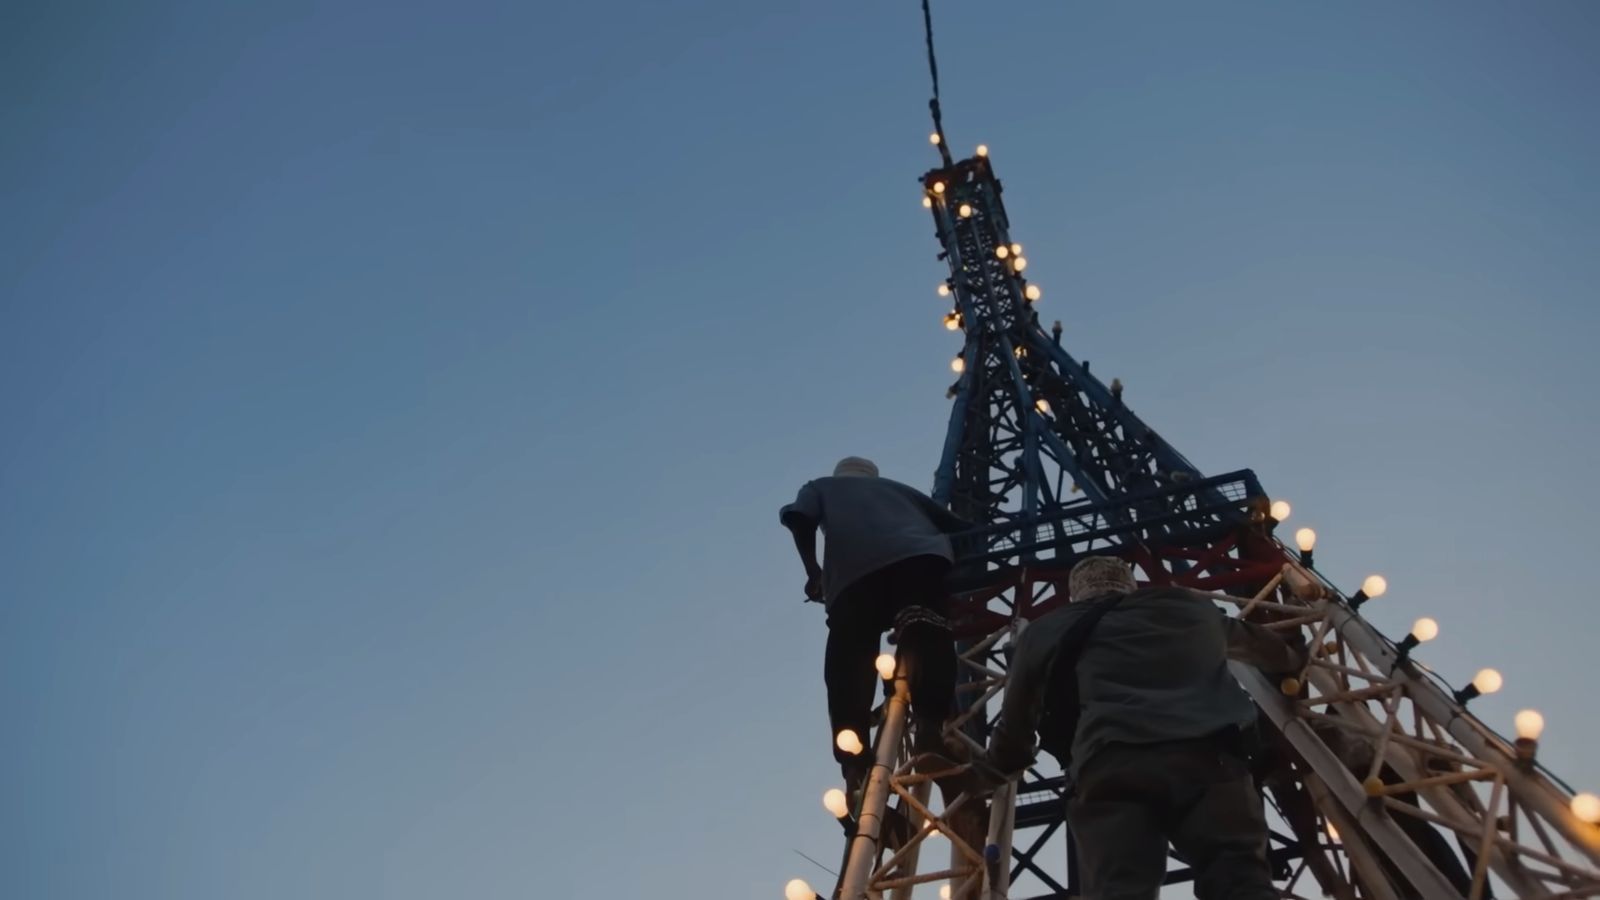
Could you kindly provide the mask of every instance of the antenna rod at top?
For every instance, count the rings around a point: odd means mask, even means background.
[[[928,60],[932,84],[932,98],[928,101],[937,140],[936,144],[946,167],[952,166],[954,161],[949,151],[943,128],[940,103],[937,66],[933,40],[932,22],[929,0],[921,0]]]

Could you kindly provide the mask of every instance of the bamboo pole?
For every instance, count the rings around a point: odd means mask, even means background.
[[[881,848],[881,836],[886,805],[890,792],[890,778],[905,730],[909,696],[909,686],[902,667],[894,682],[894,691],[886,706],[884,722],[875,745],[875,758],[863,796],[862,808],[845,867],[840,880],[840,897],[844,900],[863,900]]]

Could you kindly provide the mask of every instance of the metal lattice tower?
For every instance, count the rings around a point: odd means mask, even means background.
[[[1579,817],[1593,797],[1578,798],[1535,763],[1536,740],[1507,740],[1467,710],[1470,691],[1453,691],[1409,660],[1411,649],[1435,627],[1425,622],[1398,644],[1382,636],[1359,614],[1362,603],[1385,588],[1375,580],[1348,596],[1313,570],[1311,549],[1291,550],[1278,540],[1273,506],[1250,470],[1206,477],[1124,404],[1119,382],[1106,386],[1060,346],[1061,328],[1042,329],[1033,305],[1040,293],[1025,280],[1026,256],[1013,238],[988,153],[953,161],[938,130],[934,134],[945,163],[921,179],[950,276],[939,291],[953,302],[947,325],[965,333],[948,432],[934,487],[935,499],[982,527],[958,539],[956,628],[963,639],[963,713],[948,727],[980,747],[998,710],[1010,644],[1029,621],[1065,602],[1067,574],[1075,560],[1092,553],[1122,556],[1145,583],[1180,584],[1206,592],[1234,615],[1306,636],[1312,657],[1300,677],[1273,685],[1254,669],[1235,665],[1235,676],[1258,703],[1267,746],[1258,775],[1271,825],[1270,856],[1284,896],[1351,898],[1600,897],[1600,827]],[[904,739],[906,682],[894,679],[873,746],[877,761],[841,881],[841,897],[909,899],[916,884],[946,883],[952,897],[1070,898],[1080,892],[1059,775],[1037,768],[991,799],[983,840],[930,808],[928,776],[913,773]],[[893,803],[917,827],[910,842],[888,851],[878,843],[886,805]],[[919,845],[933,829],[944,833],[953,846],[949,865],[920,866]],[[1189,880],[1184,862],[1170,861],[1168,883]],[[967,795],[949,805],[969,809],[985,799]]]

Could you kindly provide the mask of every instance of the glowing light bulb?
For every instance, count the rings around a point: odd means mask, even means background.
[[[864,746],[855,732],[851,729],[844,729],[836,736],[836,746],[841,750],[851,755],[856,755],[862,752]]]
[[[1503,685],[1503,677],[1497,670],[1490,668],[1483,668],[1475,675],[1471,683],[1480,695],[1492,694],[1500,690]]]
[[[1019,243],[1012,243],[1010,246],[1010,250],[1013,255],[1021,255],[1023,251],[1023,246]]]
[[[979,157],[987,157],[989,151],[987,145],[979,144],[976,150],[976,155]]]
[[[1316,544],[1317,536],[1314,530],[1310,528],[1301,528],[1295,532],[1295,540],[1298,548],[1303,552],[1307,553],[1312,552]]]
[[[1024,270],[1027,265],[1027,260],[1021,256],[1015,256],[1013,263],[1013,267],[1015,271],[1020,272]]]
[[[843,790],[833,787],[825,792],[822,799],[823,805],[835,818],[844,818],[848,813],[848,804],[846,796]]]
[[[951,331],[959,330],[960,324],[960,317],[954,312],[946,314],[944,318],[945,327]]]
[[[995,256],[1000,259],[1006,259],[1010,254],[1009,250],[1006,246],[1002,245],[995,248]]]
[[[1427,642],[1437,637],[1439,630],[1438,624],[1433,618],[1423,617],[1415,621],[1410,633],[1419,642]]]
[[[926,208],[931,208],[933,202],[931,198],[924,196],[922,199],[922,205]]]
[[[936,146],[941,143],[941,138],[937,131],[929,134],[929,143]]]
[[[945,185],[942,181],[934,182],[933,189],[936,194],[943,194],[945,190]]]
[[[893,678],[895,674],[897,665],[895,655],[884,653],[878,656],[875,661],[875,668],[882,679],[889,680]]]
[[[1592,824],[1600,824],[1600,797],[1588,792],[1580,792],[1573,797],[1570,807],[1573,814],[1582,821]]]
[[[1037,285],[1029,284],[1024,290],[1024,294],[1027,300],[1032,301],[1037,301],[1042,296],[1042,291]]]
[[[793,879],[786,884],[785,891],[785,900],[814,900],[817,896],[808,883],[802,879]]]
[[[1387,591],[1387,583],[1385,578],[1380,575],[1373,574],[1367,577],[1362,583],[1361,592],[1365,594],[1368,598],[1375,598],[1380,597]]]
[[[1538,741],[1545,727],[1544,717],[1537,710],[1525,709],[1517,713],[1514,720],[1515,731],[1520,739],[1532,741]]]
[[[1036,408],[1039,412],[1047,414],[1052,410],[1047,400],[1040,398],[1036,403]]]
[[[950,365],[952,371],[958,374],[962,373],[964,370],[964,359],[958,355],[957,357],[953,358]]]
[[[964,218],[972,216],[973,211],[971,206],[967,204],[962,204],[958,209],[959,215]]]
[[[1288,502],[1283,500],[1278,500],[1271,503],[1270,508],[1270,514],[1272,518],[1279,522],[1286,521],[1291,514],[1292,508]]]
[[[944,297],[948,297],[951,293],[951,288],[948,282],[941,282],[936,289],[939,296]]]

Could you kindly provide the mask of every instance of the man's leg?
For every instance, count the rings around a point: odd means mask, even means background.
[[[944,582],[950,563],[938,557],[925,556],[905,560],[889,568],[885,587],[906,662],[916,737],[924,748],[938,747],[943,722],[952,712],[958,665],[953,636],[948,620],[949,599]]]
[[[1168,826],[1174,847],[1196,872],[1195,895],[1202,900],[1275,900],[1280,896],[1272,883],[1267,856],[1267,832],[1261,797],[1244,761],[1222,747],[1187,745],[1170,760],[1167,771],[1177,797]]]
[[[1138,748],[1115,744],[1100,751],[1083,769],[1073,795],[1068,804],[1068,820],[1077,844],[1085,895],[1090,900],[1156,900],[1165,875],[1167,839],[1161,828],[1160,815],[1165,800],[1158,778],[1151,778],[1146,766],[1140,765],[1146,755]]]
[[[870,741],[871,716],[877,679],[873,663],[880,644],[880,631],[869,617],[861,615],[862,610],[848,603],[854,598],[839,597],[829,614],[824,669],[830,724],[830,746],[850,789],[855,790],[863,784],[872,760]],[[845,729],[853,730],[865,747],[859,754],[849,754],[837,747],[837,736]]]

